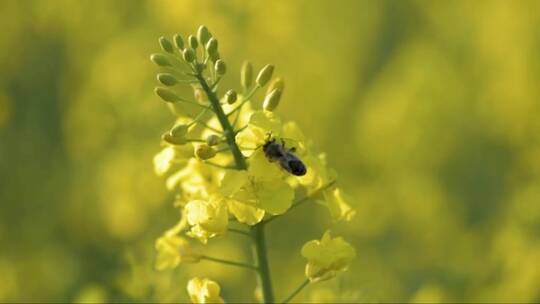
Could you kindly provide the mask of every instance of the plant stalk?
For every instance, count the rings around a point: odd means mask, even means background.
[[[253,270],[258,271],[258,268],[252,265],[247,264],[239,262],[231,261],[223,259],[216,258],[207,256],[201,256],[201,260],[205,260],[223,264],[240,267],[249,269]]]
[[[302,284],[287,297],[282,303],[287,303],[289,302],[301,291],[310,283],[310,280],[308,279],[306,279]]]
[[[270,272],[267,255],[264,233],[264,223],[260,223],[252,227],[251,231],[254,241],[253,250],[257,269],[259,286],[261,287],[263,296],[264,303],[275,303],[272,287]],[[225,137],[235,161],[236,167],[239,170],[247,170],[247,164],[244,157],[235,141],[235,133],[234,129],[223,110],[220,104],[219,99],[212,90],[204,78],[200,71],[194,74],[207,96],[212,108],[216,115],[223,129]]]
[[[219,100],[206,81],[203,76],[198,72],[195,76],[201,85],[207,96],[211,104],[212,108],[216,115],[224,131],[227,142],[231,149],[238,170],[247,170],[247,165],[244,157],[235,141],[235,133],[233,128],[222,108],[220,104]]]
[[[265,244],[264,223],[260,223],[254,226],[253,225],[251,232],[253,236],[254,240],[253,249],[253,253],[256,260],[259,271],[259,286],[261,287],[263,296],[264,303],[275,303],[273,292],[270,272],[268,260],[267,255],[266,242]]]

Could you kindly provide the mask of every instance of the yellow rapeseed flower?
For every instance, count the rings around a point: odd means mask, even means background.
[[[184,209],[188,224],[190,225],[190,229],[187,233],[188,236],[195,238],[206,244],[208,239],[218,235],[223,234],[227,231],[228,221],[228,215],[227,208],[223,199],[220,199],[216,197],[212,197],[208,200],[193,200],[187,203]]]
[[[329,231],[326,231],[321,240],[313,240],[306,243],[301,250],[301,254],[307,259],[307,263],[305,271],[306,276],[313,282],[326,280],[335,277],[338,272],[345,271],[348,267],[351,261],[355,258],[356,254],[355,249],[341,237],[332,238]]]
[[[155,247],[157,251],[156,263],[155,265],[157,270],[173,269],[183,262],[186,263],[197,263],[200,259],[201,255],[192,248],[187,240],[177,235],[185,228],[187,223],[185,220],[181,220],[178,224],[164,233],[161,237],[156,240]]]
[[[217,181],[222,174],[222,170],[211,167],[196,159],[191,158],[183,168],[170,176],[167,181],[167,188],[170,190],[175,190],[179,188],[181,195],[185,202],[197,199],[208,199],[212,193],[216,193],[218,185]]]
[[[195,277],[188,282],[187,286],[187,290],[190,297],[192,303],[224,303],[224,301],[220,295],[220,286],[214,281],[210,280],[206,278],[202,278]]]
[[[262,151],[258,150],[249,158],[249,167],[247,171],[228,171],[222,180],[220,190],[222,195],[228,198],[229,203],[234,205],[231,211],[240,222],[252,225],[259,221],[265,214],[259,210],[273,214],[281,214],[289,209],[294,197],[294,192],[290,185],[285,181],[284,174],[275,164],[269,163]],[[242,208],[235,204],[243,204],[251,208]]]
[[[280,119],[274,112],[260,111],[255,111],[250,114],[249,118],[249,122],[246,129],[236,135],[236,139],[239,145],[247,149],[246,153],[263,145],[269,134],[273,136],[278,136],[281,134],[282,124]]]
[[[265,214],[265,210],[248,205],[244,203],[241,203],[235,200],[228,200],[228,204],[229,212],[234,215],[238,222],[246,224],[251,226],[256,224],[260,222],[263,218]]]

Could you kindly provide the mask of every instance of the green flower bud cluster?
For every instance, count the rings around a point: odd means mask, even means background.
[[[157,78],[158,82],[167,87],[173,87],[180,83],[193,83],[193,80],[183,79],[179,76],[187,73],[181,69],[186,66],[194,72],[208,70],[212,72],[212,83],[223,76],[227,71],[227,66],[223,59],[220,58],[218,45],[218,41],[211,33],[205,25],[199,27],[196,35],[189,35],[185,41],[180,34],[175,34],[172,39],[162,36],[158,40],[161,49],[164,53],[155,53],[150,56],[150,60],[159,67],[168,69],[165,73],[158,73]],[[158,87],[154,91],[161,99],[167,102],[173,103],[186,100],[178,95],[174,89]],[[193,87],[194,91],[198,88]]]

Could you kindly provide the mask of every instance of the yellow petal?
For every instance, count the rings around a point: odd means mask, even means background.
[[[203,243],[206,244],[209,238],[223,234],[227,231],[228,219],[228,213],[226,204],[220,199],[216,197],[212,197],[209,201],[203,200],[195,200],[188,202],[184,208],[184,211],[187,217],[188,222],[191,227],[187,235],[191,237],[196,238]]]
[[[318,240],[312,240],[305,243],[301,250],[301,254],[307,259],[311,259],[315,256],[316,256],[318,249],[320,245],[320,241]]]
[[[334,221],[344,220],[349,221],[355,216],[355,212],[352,208],[347,202],[348,197],[338,188],[333,189],[329,189],[323,192],[325,200],[326,206],[327,206]]]
[[[224,302],[220,295],[220,286],[214,281],[204,278],[202,279],[197,277],[190,280],[187,285],[187,290],[190,297],[192,303],[224,303]]]
[[[283,177],[285,173],[279,166],[279,164],[275,162],[270,162],[266,157],[261,148],[252,154],[249,160],[249,167],[248,169],[249,175],[259,180],[270,180]]]
[[[263,136],[266,136],[266,133],[270,132],[275,136],[279,135],[281,130],[281,122],[279,118],[274,113],[266,111],[257,111],[251,115],[249,123],[251,126],[259,128],[263,132],[264,132]]]
[[[248,180],[248,175],[247,171],[228,170],[225,174],[221,182],[220,193],[224,196],[229,196],[233,194],[239,190]]]
[[[260,222],[263,218],[265,214],[264,210],[256,208],[247,204],[243,203],[233,200],[228,201],[229,206],[229,210],[235,217],[239,222],[249,225],[254,225]]]
[[[299,142],[304,142],[305,138],[303,133],[295,122],[288,122],[283,125],[282,132],[282,134],[281,134],[284,138],[292,140]]]
[[[281,214],[287,211],[290,207],[292,203],[294,196],[294,190],[284,180],[280,179],[273,179],[275,180],[266,181],[262,181],[257,192],[258,204],[260,208],[272,214]]]
[[[193,200],[188,203],[185,207],[187,218],[188,223],[193,226],[206,221],[210,218],[208,206],[208,202],[200,200]]]
[[[325,280],[335,276],[337,272],[346,270],[350,263],[356,257],[356,252],[352,246],[340,237],[332,238],[328,230],[320,240],[313,240],[306,243],[301,250],[302,255],[307,259],[306,272],[306,276],[312,281],[316,281]]]
[[[173,161],[175,157],[175,150],[174,148],[169,146],[160,151],[158,154],[156,154],[153,160],[154,166],[154,170],[156,174],[156,175],[161,176],[167,173],[171,167],[173,163]]]

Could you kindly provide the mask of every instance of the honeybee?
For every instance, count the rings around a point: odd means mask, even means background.
[[[302,176],[306,174],[307,170],[305,164],[293,153],[297,150],[294,147],[289,149],[285,148],[285,143],[283,139],[281,139],[281,143],[278,143],[275,138],[272,138],[269,134],[268,138],[262,147],[266,157],[270,162],[278,161],[280,166],[285,170],[290,173],[296,176]]]

